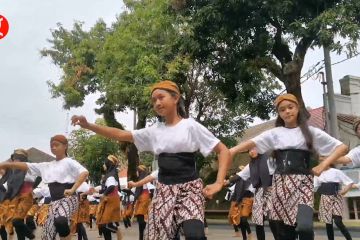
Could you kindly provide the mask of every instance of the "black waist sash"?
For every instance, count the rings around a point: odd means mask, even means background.
[[[286,149],[284,150],[276,150],[275,152],[276,164],[276,169],[275,173],[280,174],[309,174],[311,173],[310,168],[310,152],[306,150],[294,149]]]
[[[11,200],[16,197],[20,190],[24,182],[26,171],[15,169],[16,170],[11,170],[11,173],[8,178],[7,183],[8,188],[4,199],[9,199]]]
[[[194,153],[186,152],[180,153],[161,153],[158,158],[159,171],[158,178],[158,182],[169,185],[183,183],[195,180],[199,178],[199,176],[196,168],[195,155]]]
[[[254,188],[258,188],[261,187],[266,188],[272,185],[272,177],[269,172],[268,163],[267,163],[269,156],[265,154],[258,154],[258,155],[255,159],[251,159],[250,164],[249,162],[250,176],[250,181]]]
[[[322,183],[318,189],[317,192],[323,195],[334,195],[338,194],[338,193],[340,189],[340,184],[337,182],[328,182],[326,183]]]
[[[49,183],[48,185],[50,193],[51,199],[53,201],[59,200],[65,197],[64,192],[66,189],[70,189],[73,187],[74,183],[64,183],[52,182],[54,183]]]

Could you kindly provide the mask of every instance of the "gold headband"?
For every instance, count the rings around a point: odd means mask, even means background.
[[[117,164],[119,161],[117,157],[113,155],[109,155],[107,158],[107,159],[115,164]]]
[[[297,98],[292,94],[291,94],[287,93],[289,94],[284,94],[277,97],[274,102],[275,107],[278,108],[278,106],[282,101],[286,100],[291,101],[297,104],[298,106],[299,104]]]
[[[169,80],[164,80],[166,81],[162,81],[155,84],[151,87],[151,93],[157,89],[163,89],[172,91],[180,95],[180,91],[179,88],[176,83],[173,82]]]

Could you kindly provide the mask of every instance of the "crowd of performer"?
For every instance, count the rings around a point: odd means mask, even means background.
[[[35,239],[35,228],[42,227],[41,240],[70,239],[76,232],[78,239],[88,240],[85,224],[94,229],[106,240],[123,238],[122,224],[126,228],[132,227],[133,217],[137,219],[139,239],[156,240],[175,240],[183,237],[189,240],[199,240],[206,239],[205,198],[211,198],[225,186],[230,190],[226,200],[230,200],[229,221],[235,232],[234,236],[249,240],[252,235],[249,218],[255,226],[256,239],[265,240],[264,222],[268,221],[274,240],[314,240],[313,224],[314,220],[314,192],[320,193],[319,220],[326,224],[326,230],[329,240],[334,240],[333,221],[347,240],[352,238],[342,220],[343,197],[350,189],[360,187],[341,171],[334,168],[335,164],[347,164],[360,165],[360,146],[349,151],[346,145],[319,129],[309,126],[295,96],[291,94],[283,94],[276,98],[274,106],[278,114],[275,127],[260,134],[229,149],[207,129],[195,120],[187,116],[179,87],[172,81],[161,81],[151,87],[151,101],[159,121],[152,126],[141,129],[130,131],[89,123],[84,116],[72,116],[72,123],[106,137],[122,142],[133,142],[140,152],[151,152],[157,157],[159,169],[150,173],[148,168],[142,164],[137,167],[137,179],[128,182],[126,187],[120,187],[118,158],[110,153],[104,160],[103,173],[99,187],[89,182],[89,171],[77,161],[68,156],[68,139],[62,135],[56,135],[50,139],[50,148],[56,160],[48,162],[33,163],[28,161],[28,152],[23,149],[15,149],[9,161],[0,163],[0,235],[2,240],[15,237],[20,240]],[[200,152],[205,158],[213,152],[217,156],[218,172],[214,183],[204,186],[196,167],[196,154]],[[226,180],[231,161],[237,153],[249,153],[249,165],[239,167],[239,171]],[[354,133],[360,136],[359,119],[354,124]]]

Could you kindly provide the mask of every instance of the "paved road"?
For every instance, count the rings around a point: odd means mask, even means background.
[[[210,224],[209,227],[208,240],[216,240],[243,239],[240,237],[233,237],[234,233],[232,228],[228,225],[220,224]],[[125,230],[123,225],[121,225],[121,229],[123,230],[124,240],[138,240],[137,224],[133,224],[133,227]],[[327,240],[325,229],[316,229],[316,235],[315,240]],[[88,238],[90,240],[104,239],[98,237],[97,231],[87,228]],[[359,229],[351,231],[351,234],[354,240],[360,240],[360,227],[359,225]],[[339,231],[335,231],[336,240],[344,239],[344,238]],[[266,229],[267,235],[267,240],[271,240],[273,239],[268,228]],[[252,226],[253,233],[251,240],[256,240],[255,230]],[[40,239],[40,229],[38,229],[38,233],[36,239]],[[77,236],[73,236],[73,240],[77,240]],[[114,234],[112,238],[116,240],[116,236]]]

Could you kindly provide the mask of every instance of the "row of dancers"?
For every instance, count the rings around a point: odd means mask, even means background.
[[[228,218],[230,224],[234,226],[235,232],[235,237],[242,236],[246,240],[251,233],[250,227],[247,218],[252,217],[252,222],[255,226],[256,232],[256,236],[258,240],[265,240],[264,221],[268,220],[271,231],[275,240],[284,239],[279,237],[278,228],[280,222],[276,219],[276,212],[272,210],[274,207],[272,194],[277,194],[272,191],[272,179],[273,175],[276,171],[276,164],[274,159],[270,156],[266,154],[257,154],[256,149],[252,149],[249,153],[251,160],[249,165],[239,167],[241,171],[237,172],[236,175],[225,181],[225,185],[230,185],[226,199],[231,202]],[[334,240],[334,234],[333,223],[337,224],[336,225],[347,240],[352,239],[349,232],[343,223],[342,219],[344,202],[343,196],[353,188],[358,189],[360,183],[356,183],[340,170],[330,166],[318,176],[314,176],[314,192],[320,193],[320,199],[318,215],[319,221],[326,224],[326,232],[329,240]],[[238,229],[241,228],[241,236]],[[292,191],[287,190],[290,195]],[[311,222],[311,219],[305,219]],[[300,215],[297,220],[301,219]]]
[[[274,104],[278,115],[275,128],[268,130],[249,140],[242,142],[233,148],[229,149],[207,129],[195,120],[187,116],[179,88],[174,82],[166,80],[157,83],[151,87],[151,102],[160,121],[149,127],[130,131],[89,123],[84,116],[72,116],[72,123],[106,137],[122,142],[133,142],[140,152],[151,152],[158,157],[159,170],[157,174],[156,188],[154,196],[149,207],[146,226],[143,235],[143,239],[177,239],[180,230],[187,239],[206,239],[204,221],[205,198],[210,198],[223,188],[226,174],[232,159],[236,154],[256,149],[258,155],[273,154],[275,159],[275,170],[271,178],[271,189],[268,195],[271,200],[270,219],[276,222],[276,229],[273,233],[279,240],[306,239],[314,239],[313,225],[314,177],[326,171],[331,164],[352,162],[355,166],[359,164],[359,147],[349,152],[346,145],[321,130],[307,125],[307,119],[300,110],[299,102],[293,94],[285,94],[277,97]],[[70,233],[69,220],[78,207],[79,201],[76,191],[88,176],[88,172],[81,164],[67,156],[67,140],[56,135],[50,142],[52,152],[56,157],[55,161],[44,163],[30,163],[16,155],[13,161],[0,164],[0,169],[13,169],[14,172],[20,170],[25,183],[31,181],[25,175],[40,176],[49,187],[52,201],[49,208],[48,218],[43,228],[42,239],[54,240],[57,233],[63,239],[69,239]],[[108,170],[104,182],[105,203],[100,212],[111,214],[116,212],[116,216],[110,217],[105,213],[98,222],[107,235],[110,227],[117,228],[116,222],[120,222],[119,209],[106,209],[118,196],[113,178],[117,179],[109,169],[114,169],[112,161],[108,159],[106,165]],[[199,152],[206,157],[212,152],[217,154],[218,170],[215,182],[204,187],[196,168],[195,153]],[[28,193],[30,187],[26,184],[16,188],[15,195]],[[24,229],[23,215],[19,215],[18,222],[13,220],[14,226],[19,224],[19,229]],[[320,159],[320,163],[313,168],[310,159]],[[262,166],[257,166],[254,173],[261,176]],[[111,225],[101,221],[105,219],[111,219]],[[255,165],[259,162],[255,157],[251,162]],[[337,184],[328,184],[327,191]],[[355,131],[359,132],[357,123]]]

